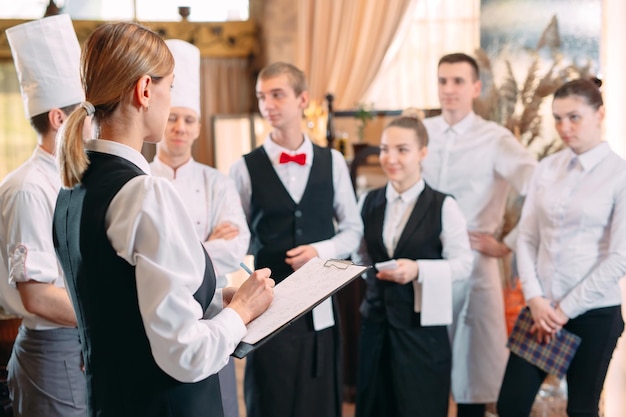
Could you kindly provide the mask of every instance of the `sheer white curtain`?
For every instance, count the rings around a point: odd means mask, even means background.
[[[298,55],[295,64],[307,74],[310,98],[320,103],[328,91],[335,95],[335,109],[353,108],[372,81],[393,39],[398,31],[398,27],[406,13],[407,7],[412,0],[389,0],[383,1],[344,0],[340,1],[326,0],[298,0]]]
[[[480,0],[413,0],[406,17],[392,44],[374,81],[362,99],[362,103],[372,103],[376,109],[400,109],[409,107],[428,108],[439,108],[437,93],[437,62],[442,55],[453,52],[473,53],[480,43]]]

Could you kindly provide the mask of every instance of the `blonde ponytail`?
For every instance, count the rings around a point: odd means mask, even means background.
[[[83,140],[83,129],[86,118],[93,115],[93,124],[100,125],[111,123],[111,119],[119,104],[132,94],[133,87],[140,78],[148,73],[153,79],[161,79],[174,71],[174,59],[163,39],[156,33],[136,23],[119,22],[101,25],[90,34],[83,46],[81,57],[81,79],[85,91],[86,101],[73,111],[65,122],[58,140],[57,157],[63,185],[69,188],[81,183],[83,175],[89,164]],[[98,105],[96,109],[92,103]]]
[[[63,127],[60,133],[60,137],[57,146],[57,158],[63,185],[69,189],[80,183],[83,175],[89,164],[89,160],[84,149],[83,132],[83,127],[89,111],[82,105],[74,110],[65,122]]]

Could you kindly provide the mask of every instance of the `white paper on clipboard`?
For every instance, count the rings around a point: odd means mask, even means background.
[[[325,261],[317,257],[312,259],[276,286],[274,292],[274,299],[268,310],[247,325],[248,330],[241,343],[253,345],[261,341],[292,321],[313,308],[317,305],[346,285],[352,280],[363,273],[369,267],[356,265],[348,261],[338,260],[329,260]]]

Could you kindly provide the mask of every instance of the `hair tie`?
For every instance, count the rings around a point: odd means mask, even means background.
[[[85,101],[80,104],[81,105],[79,106],[86,110],[87,116],[90,116],[94,114],[95,112],[95,108],[93,104],[87,101]]]

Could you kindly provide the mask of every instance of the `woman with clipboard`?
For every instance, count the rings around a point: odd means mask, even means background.
[[[81,73],[87,99],[67,119],[57,152],[64,187],[57,198],[54,221],[54,242],[76,312],[85,366],[88,396],[88,415],[101,417],[222,416],[222,404],[217,374],[246,332],[246,324],[267,309],[272,300],[274,282],[268,269],[255,271],[238,289],[216,290],[214,267],[196,235],[194,226],[181,199],[169,180],[151,176],[149,165],[140,152],[144,142],[157,142],[162,139],[170,110],[170,90],[174,81],[174,59],[166,44],[155,32],[135,23],[120,22],[100,25],[86,40],[82,50]],[[83,128],[87,118],[97,126],[94,139],[83,142]]]
[[[568,398],[567,412],[569,417],[598,416],[598,404],[609,362],[624,325],[621,315],[621,294],[618,282],[626,272],[626,162],[616,155],[602,139],[603,101],[597,84],[585,78],[565,83],[555,92],[552,106],[556,129],[567,148],[542,160],[535,173],[521,216],[517,249],[517,263],[523,291],[534,322],[533,329],[539,342],[548,343],[563,328],[580,337],[581,342],[567,370]],[[546,372],[511,352],[498,401],[499,417],[528,416]]]
[[[363,196],[359,203],[364,224],[364,238],[356,258],[357,263],[375,263],[375,268],[368,270],[366,295],[361,305],[362,321],[357,384],[356,417],[387,415],[419,417],[446,417],[449,403],[451,363],[451,349],[446,327],[452,320],[452,284],[468,278],[471,270],[473,258],[470,248],[465,219],[456,201],[451,197],[430,188],[421,177],[421,162],[427,154],[428,139],[426,130],[417,116],[407,115],[393,120],[383,131],[380,148],[380,163],[388,179],[387,185]]]

